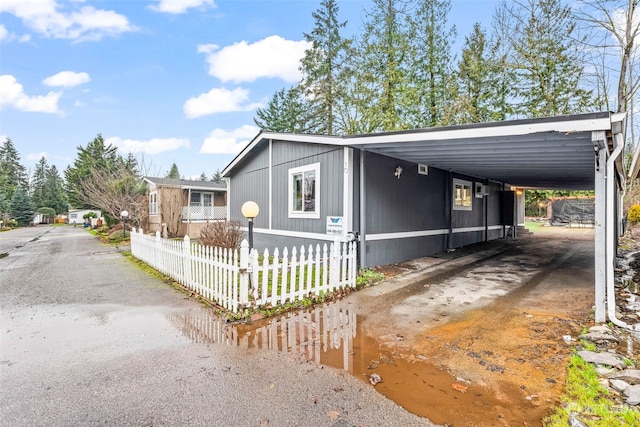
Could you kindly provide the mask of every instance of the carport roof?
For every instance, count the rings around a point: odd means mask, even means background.
[[[260,142],[269,139],[341,145],[357,148],[395,158],[472,176],[494,180],[522,188],[566,189],[594,189],[595,155],[598,148],[612,148],[611,131],[620,132],[624,124],[625,113],[594,113],[454,126],[384,133],[338,137],[262,132],[222,171],[225,176]]]

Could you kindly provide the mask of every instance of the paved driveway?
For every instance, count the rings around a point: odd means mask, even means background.
[[[184,329],[184,319],[201,317],[208,309],[157,279],[151,278],[123,257],[116,248],[101,244],[83,228],[41,226],[0,233],[0,266],[0,426],[164,425],[189,426],[411,426],[432,425],[425,419],[412,415],[374,390],[371,386],[341,370],[310,363],[306,359],[272,351],[199,342],[193,333]]]

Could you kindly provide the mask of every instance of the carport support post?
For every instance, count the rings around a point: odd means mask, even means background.
[[[595,165],[595,219],[594,223],[595,229],[595,246],[594,250],[595,260],[595,323],[603,323],[606,321],[606,309],[605,305],[606,295],[606,265],[607,263],[606,250],[606,162],[607,148],[600,148],[597,154]]]

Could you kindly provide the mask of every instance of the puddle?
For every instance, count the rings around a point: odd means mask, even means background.
[[[547,412],[538,407],[540,403],[535,395],[529,400],[525,399],[526,393],[518,387],[506,384],[498,390],[492,390],[461,378],[456,378],[437,366],[425,354],[417,354],[403,342],[404,338],[398,334],[374,338],[364,335],[361,323],[366,322],[365,318],[338,301],[300,312],[290,313],[274,318],[257,321],[250,325],[225,323],[221,318],[204,311],[188,315],[168,316],[172,323],[180,328],[185,335],[195,342],[210,343],[284,352],[321,364],[345,370],[371,387],[370,378],[380,377],[381,381],[375,385],[376,390],[414,414],[427,418],[435,423],[453,426],[480,425],[541,425],[541,419]]]

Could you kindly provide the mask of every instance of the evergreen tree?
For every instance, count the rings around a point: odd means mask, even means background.
[[[165,177],[167,178],[180,179],[180,177],[181,177],[177,166],[175,162],[174,162],[171,167],[169,171]]]
[[[583,87],[584,73],[584,63],[578,51],[576,42],[584,39],[578,34],[575,18],[572,14],[570,7],[562,4],[561,0],[545,0],[531,1],[524,3],[511,3],[507,6],[509,13],[517,18],[516,24],[512,29],[513,38],[512,47],[515,53],[518,79],[517,94],[519,102],[516,112],[521,116],[533,118],[583,112],[594,105],[591,92]]]
[[[12,218],[21,226],[26,226],[33,222],[35,211],[25,187],[20,186],[13,193],[10,205],[10,213]]]
[[[218,168],[212,177],[211,181],[215,183],[224,183],[225,181],[221,174],[221,172]]]
[[[207,176],[204,171],[203,171],[199,177],[199,179],[198,180],[203,182],[207,181]]]
[[[461,59],[458,65],[458,94],[451,103],[451,107],[446,110],[450,118],[445,118],[445,123],[452,124],[477,123],[491,121],[490,99],[491,95],[490,62],[487,54],[486,35],[479,23],[475,23],[471,34],[465,38],[465,44],[462,51]]]
[[[307,121],[312,116],[309,104],[302,96],[300,87],[295,86],[288,89],[282,89],[276,92],[270,100],[265,108],[258,108],[254,120],[255,124],[262,129],[275,132],[302,133],[308,133],[312,132],[312,125]]]
[[[20,187],[28,188],[28,179],[25,167],[20,162],[20,156],[17,151],[10,138],[6,138],[4,142],[0,147],[0,189],[7,199],[11,200],[14,192]]]
[[[110,144],[106,146],[102,135],[98,134],[96,138],[89,142],[86,147],[78,147],[78,152],[77,157],[73,164],[68,166],[64,173],[65,177],[67,198],[70,205],[77,208],[97,208],[89,203],[89,198],[84,190],[87,180],[92,179],[94,170],[105,171],[112,171],[117,169],[122,162],[122,158],[117,154],[117,148]]]
[[[411,122],[414,127],[429,127],[443,124],[443,113],[452,99],[453,70],[450,40],[455,39],[456,33],[455,26],[448,27],[447,21],[451,6],[449,0],[425,0],[417,2],[418,7],[410,17],[411,29],[411,47],[408,68],[411,73],[411,80],[414,87],[411,109],[412,113]]]
[[[355,111],[351,114],[360,120],[359,128],[352,129],[355,124],[352,120],[346,129],[350,132],[390,131],[413,127],[408,121],[407,114],[418,97],[410,91],[410,78],[407,62],[410,50],[409,39],[410,35],[407,23],[407,4],[400,0],[373,0],[372,9],[366,13],[365,31],[357,44],[357,54],[354,58],[352,67],[354,72],[352,84],[355,89],[350,95],[358,94],[356,99],[352,97],[349,108]]]
[[[346,21],[339,23],[338,16],[339,7],[336,0],[322,0],[319,9],[312,14],[315,21],[315,25],[311,33],[305,33],[304,38],[313,46],[306,50],[300,69],[303,75],[301,86],[309,105],[311,115],[308,120],[312,125],[313,133],[331,135],[336,134],[336,115],[337,105],[342,102],[345,95],[346,73],[346,60],[352,41],[341,36],[340,32],[346,25]]]
[[[491,95],[489,99],[491,106],[491,116],[490,121],[498,121],[505,120],[514,114],[514,109],[511,100],[515,95],[516,77],[512,44],[511,33],[513,18],[507,11],[504,2],[502,5],[496,9],[492,19],[492,24],[493,30],[490,43],[489,56],[489,83],[491,87]]]
[[[56,166],[52,165],[47,171],[46,175],[43,206],[44,206],[54,209],[57,214],[60,214],[68,211],[68,206],[65,195],[64,186],[64,182],[60,175]]]
[[[45,157],[43,156],[36,165],[35,171],[33,173],[30,187],[31,191],[31,198],[33,205],[37,208],[41,207],[46,206],[45,202],[45,188],[47,176],[48,171],[49,167]]]

